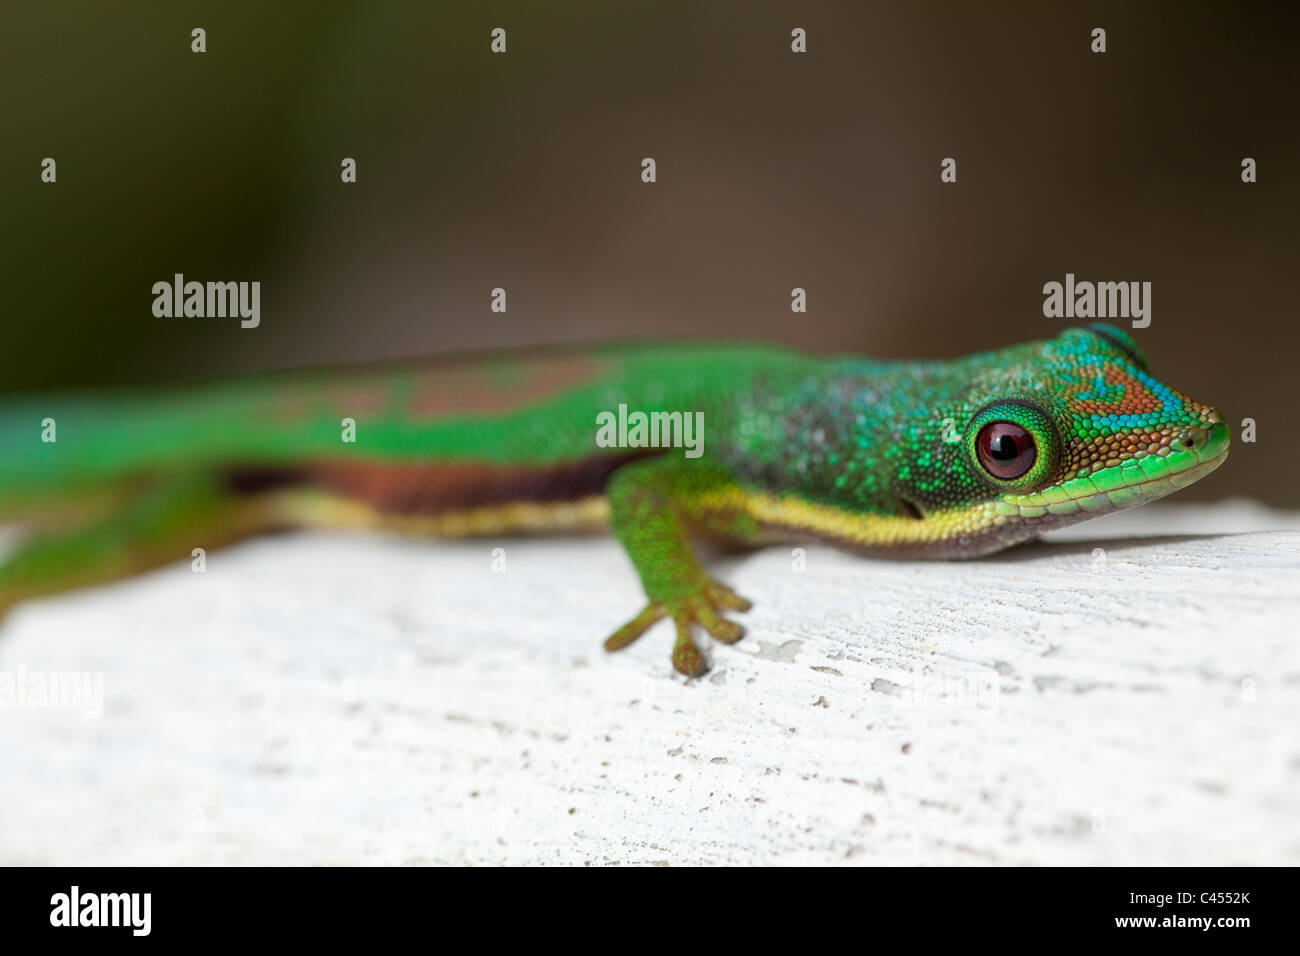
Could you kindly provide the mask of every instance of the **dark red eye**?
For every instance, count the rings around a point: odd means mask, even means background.
[[[994,477],[1005,480],[1019,478],[1031,469],[1036,459],[1036,443],[1030,432],[1018,425],[1008,422],[993,422],[983,427],[976,438],[976,449],[981,465]]]

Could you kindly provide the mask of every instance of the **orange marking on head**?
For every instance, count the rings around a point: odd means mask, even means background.
[[[1119,386],[1123,388],[1123,396],[1115,400],[1085,399],[1074,398],[1071,408],[1081,414],[1129,414],[1138,415],[1158,411],[1162,406],[1162,401],[1143,384],[1118,366],[1108,364],[1101,372],[1101,376],[1109,387]],[[1082,382],[1069,387],[1068,392],[1072,397],[1093,390],[1092,382]]]

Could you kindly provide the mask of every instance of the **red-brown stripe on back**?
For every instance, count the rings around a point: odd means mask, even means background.
[[[541,466],[518,466],[468,462],[392,463],[343,461],[311,462],[284,468],[234,469],[228,476],[232,490],[250,493],[292,486],[313,487],[369,506],[377,512],[398,515],[432,515],[517,502],[552,503],[575,501],[602,493],[613,472],[630,461],[660,453],[658,449],[638,449]]]
[[[281,421],[296,423],[310,416],[338,417],[395,414],[416,421],[459,416],[500,414],[557,396],[565,390],[609,375],[616,365],[607,359],[579,352],[540,352],[509,357],[440,358],[402,365],[346,368],[336,371],[331,378],[313,377],[287,384],[278,392],[271,415]]]
[[[493,414],[511,411],[522,405],[547,399],[573,386],[594,380],[609,371],[609,363],[587,355],[550,355],[517,360],[496,360],[469,366],[437,369],[422,373],[407,413],[414,419],[471,414]]]

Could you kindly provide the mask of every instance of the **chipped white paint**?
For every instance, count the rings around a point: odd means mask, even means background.
[[[606,538],[435,543],[317,534],[268,539],[209,555],[207,574],[190,574],[187,563],[128,583],[18,607],[0,634],[0,671],[102,671],[105,713],[97,721],[70,710],[0,709],[0,864],[337,863],[1300,863],[1300,538],[1298,518],[1246,507],[1154,507],[1084,525],[1054,540],[974,563],[888,563],[810,547],[802,574],[780,548],[712,564],[721,577],[757,602],[740,645],[710,648],[713,673],[689,684],[670,671],[665,625],[619,655],[605,656],[598,640],[641,606],[628,563]],[[492,548],[506,548],[505,573],[492,573]]]

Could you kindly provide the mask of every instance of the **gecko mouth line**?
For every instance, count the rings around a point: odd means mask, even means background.
[[[1218,426],[1225,429],[1219,438],[1225,442],[1223,449],[1211,457],[1197,460],[1182,467],[1170,469],[1167,474],[1150,477],[1107,490],[1094,490],[1078,497],[1070,496],[1065,484],[1058,487],[1068,496],[1063,500],[1040,504],[1021,502],[1004,497],[999,503],[999,513],[1030,520],[1051,515],[1069,514],[1081,509],[1100,514],[1121,510],[1162,497],[1199,479],[1219,467],[1228,456],[1229,448],[1226,443],[1226,426]],[[1154,489],[1159,493],[1149,494]]]

